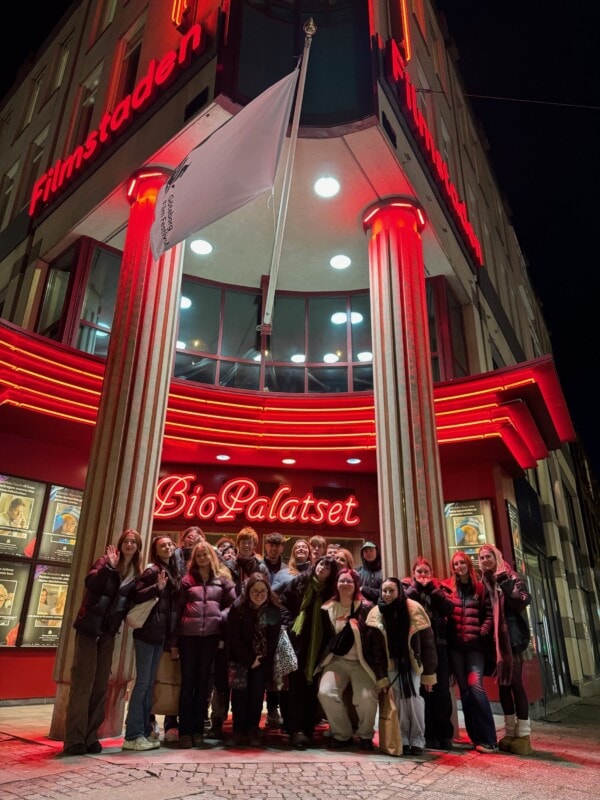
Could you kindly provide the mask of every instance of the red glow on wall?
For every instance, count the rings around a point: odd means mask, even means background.
[[[186,519],[211,520],[217,523],[232,522],[242,515],[249,523],[275,522],[281,524],[303,524],[354,527],[360,523],[360,518],[354,514],[359,505],[354,495],[349,495],[343,502],[316,498],[309,492],[302,497],[291,496],[292,488],[289,484],[280,484],[271,497],[259,494],[259,487],[251,478],[243,477],[228,480],[217,493],[205,493],[202,485],[193,483],[197,477],[193,474],[172,474],[164,477],[158,482],[155,498],[154,518],[158,520],[171,519],[182,516]]]
[[[205,47],[205,39],[200,24],[195,24],[182,39],[178,50],[170,50],[159,60],[153,59],[150,63],[147,71],[130,94],[120,100],[112,112],[106,111],[102,117],[99,126],[88,135],[84,143],[80,145],[69,155],[63,159],[59,159],[34,183],[29,208],[29,215],[33,217],[40,212],[42,208],[53,200],[71,180],[84,170],[90,162],[124,130],[140,112],[144,111],[155,99],[160,90],[171,82],[177,74],[187,67],[192,58],[202,53]]]
[[[483,254],[480,242],[468,217],[466,205],[460,197],[456,188],[450,178],[448,167],[435,144],[435,140],[418,106],[417,99],[417,90],[410,80],[406,70],[406,61],[401,54],[398,44],[392,39],[388,44],[386,53],[387,59],[387,76],[397,90],[400,103],[423,153],[427,160],[431,169],[470,251],[479,266],[483,266]]]

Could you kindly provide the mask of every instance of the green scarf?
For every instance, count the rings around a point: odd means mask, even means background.
[[[292,627],[292,631],[299,637],[304,627],[308,607],[313,603],[311,626],[306,664],[304,672],[308,684],[312,683],[317,660],[321,647],[323,631],[320,611],[323,600],[322,595],[325,585],[319,581],[313,576],[304,593],[299,614]]]

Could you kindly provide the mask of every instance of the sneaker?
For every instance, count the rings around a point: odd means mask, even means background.
[[[87,753],[90,754],[97,754],[101,753],[103,749],[102,745],[98,740],[87,747]]]
[[[296,732],[291,735],[290,740],[290,744],[293,749],[303,750],[310,745],[310,741],[308,737],[302,732]]]
[[[266,723],[268,727],[277,728],[281,728],[284,723],[283,719],[278,709],[268,712],[266,719]]]
[[[474,749],[478,752],[486,754],[495,754],[499,752],[499,749],[497,745],[485,744],[477,744]]]
[[[365,739],[361,738],[360,741],[359,746],[361,750],[366,751],[371,751],[375,750],[373,742],[371,739]]]
[[[332,738],[330,742],[330,747],[333,749],[347,749],[353,747],[354,741],[352,737],[342,740]]]
[[[63,754],[68,756],[72,756],[83,755],[87,753],[87,749],[84,743],[77,743],[64,748],[63,750]]]
[[[122,750],[141,751],[147,751],[159,748],[160,746],[160,742],[150,740],[143,736],[141,736],[134,740],[129,740],[125,739],[122,746]]]
[[[171,728],[165,732],[165,736],[164,738],[165,742],[170,743],[174,743],[178,742],[179,738],[179,732],[177,728]]]
[[[424,754],[424,748],[419,746],[410,746],[410,755],[416,756],[420,756]]]

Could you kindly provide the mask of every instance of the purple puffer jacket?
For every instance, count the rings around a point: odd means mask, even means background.
[[[228,610],[236,598],[235,587],[232,581],[222,577],[214,576],[204,583],[197,571],[191,571],[182,580],[178,598],[177,621],[176,631],[178,636],[196,636],[223,635]]]

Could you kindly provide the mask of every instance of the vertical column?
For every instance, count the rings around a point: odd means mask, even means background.
[[[147,544],[151,533],[154,494],[159,470],[170,380],[176,339],[181,278],[180,247],[172,248],[155,263],[150,250],[150,235],[157,195],[169,172],[161,168],[146,168],[135,173],[129,181],[127,195],[131,205],[103,386],[84,494],[78,541],[73,562],[69,594],[53,675],[58,685],[50,733],[52,738],[63,739],[75,634],[72,626],[84,594],[84,578],[94,560],[129,527],[138,530]],[[118,637],[114,655],[106,718],[100,735],[115,736],[121,735],[127,684],[132,679],[133,653],[130,632],[126,627]]]
[[[417,201],[411,198],[393,197],[374,204],[364,212],[363,227],[370,234],[369,259],[378,478],[379,511],[384,572],[402,577],[409,575],[412,562],[418,554],[431,558],[437,575],[444,575],[447,569],[447,551],[443,520],[443,500],[433,401],[433,388],[421,234],[426,221],[424,213]]]

